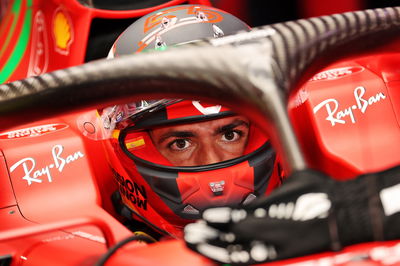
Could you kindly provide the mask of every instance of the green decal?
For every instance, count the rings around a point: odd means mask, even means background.
[[[18,15],[20,10],[21,4],[21,0],[15,0],[11,10],[12,10],[13,15],[12,20],[13,20],[5,41],[0,51],[0,57],[1,57],[8,46],[11,39],[17,23],[18,21]]]
[[[15,70],[20,62],[26,50],[29,40],[31,30],[32,18],[32,12],[31,8],[32,4],[32,0],[27,0],[27,9],[25,15],[21,32],[19,38],[15,47],[14,48],[12,53],[10,57],[3,68],[0,72],[0,84],[5,82],[12,74]],[[18,18],[17,14],[21,11],[21,0],[15,0],[14,4],[12,8],[12,12],[16,15],[13,24],[7,37],[7,41],[12,36],[16,23],[17,25]],[[7,44],[4,45],[7,46]]]

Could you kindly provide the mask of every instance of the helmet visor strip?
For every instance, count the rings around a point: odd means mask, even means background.
[[[82,114],[77,120],[77,125],[84,136],[94,140],[103,140],[112,137],[114,129],[122,129],[126,123],[126,125],[138,119],[144,118],[145,116],[172,104],[182,101],[182,99],[163,99],[159,100],[143,100],[136,102],[111,106],[105,108],[99,112],[90,111]]]

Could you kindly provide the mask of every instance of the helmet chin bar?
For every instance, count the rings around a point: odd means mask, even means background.
[[[182,212],[184,214],[190,215],[195,217],[200,215],[200,211],[191,205],[189,204],[187,204],[184,208]],[[249,193],[241,203],[240,205],[246,206],[245,205],[249,204],[257,198],[257,197],[255,194],[251,193]]]
[[[177,50],[172,48],[164,52],[137,54],[110,60],[101,60],[5,84],[0,85],[0,108],[1,130],[20,124],[80,109],[105,107],[117,103],[130,102],[148,98],[195,98],[225,105],[253,120],[270,135],[274,146],[282,156],[285,171],[289,173],[293,171],[304,169],[307,165],[291,126],[286,110],[287,94],[299,84],[301,75],[305,81],[312,72],[329,63],[332,55],[338,60],[338,54],[345,56],[355,51],[359,53],[398,35],[400,20],[400,8],[385,8],[372,11],[360,11],[282,23],[256,28],[251,31],[188,45]]]

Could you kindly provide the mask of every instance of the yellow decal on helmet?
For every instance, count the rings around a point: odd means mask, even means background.
[[[145,147],[145,142],[143,137],[139,137],[137,138],[126,140],[126,147],[128,150],[141,148]]]
[[[120,130],[113,130],[112,134],[112,138],[117,139],[119,138]]]

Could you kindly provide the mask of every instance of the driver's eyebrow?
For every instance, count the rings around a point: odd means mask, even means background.
[[[159,144],[163,143],[163,142],[169,138],[173,137],[180,138],[184,138],[195,137],[195,135],[193,132],[189,131],[170,131],[161,135],[157,142]]]
[[[249,127],[249,123],[244,121],[244,120],[239,119],[235,119],[234,121],[230,123],[219,127],[215,130],[214,135],[216,135],[230,131],[239,126],[243,125],[247,127],[247,128]]]

